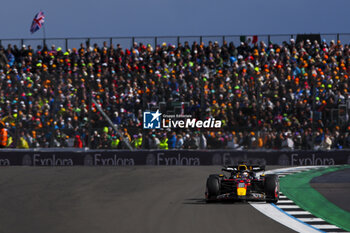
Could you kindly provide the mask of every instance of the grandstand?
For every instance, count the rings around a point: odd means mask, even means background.
[[[238,37],[228,36],[159,38],[161,37],[144,38],[141,43],[137,38],[86,39],[75,45],[77,38],[71,39],[47,39],[43,42],[24,40],[10,41],[0,40],[0,116],[2,120],[1,139],[2,147],[16,148],[59,147],[88,147],[94,149],[126,149],[129,143],[135,149],[301,149],[335,149],[350,148],[350,128],[349,124],[350,102],[349,76],[350,68],[350,45],[340,41],[343,35],[338,34],[328,40],[330,35],[321,36],[320,40],[302,40],[297,43],[296,36],[270,35],[258,36],[258,42],[253,44],[248,41],[240,41]],[[223,126],[221,130],[200,129],[146,130],[142,128],[142,113],[146,110],[160,109],[169,114],[182,112],[199,119],[221,119]],[[58,40],[60,45],[47,43]],[[110,118],[112,125],[107,122]]]

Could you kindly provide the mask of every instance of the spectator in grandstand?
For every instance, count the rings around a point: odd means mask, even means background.
[[[345,144],[345,148],[350,148],[350,134],[348,131],[346,134]],[[348,127],[349,132],[350,131],[350,127]]]
[[[7,147],[8,143],[8,133],[6,128],[5,127],[3,122],[0,122],[0,148],[4,148]]]
[[[156,135],[156,134],[153,133],[149,139],[149,148],[152,149],[158,149],[160,144],[160,141]]]
[[[239,144],[237,143],[238,139],[234,134],[229,134],[226,147],[228,149],[237,149],[239,148]]]
[[[91,148],[94,149],[98,149],[100,146],[100,136],[97,131],[94,131],[94,134],[92,135],[91,144]]]
[[[26,137],[23,131],[22,130],[20,137],[19,135],[19,139],[18,143],[17,148],[22,149],[28,149],[29,147],[28,140],[27,142]]]
[[[172,132],[168,139],[168,145],[169,149],[174,149],[176,145],[177,138],[176,137],[176,132]]]
[[[118,149],[118,148],[120,141],[118,137],[117,136],[113,136],[112,139],[111,145],[111,149]]]
[[[199,148],[202,149],[206,149],[207,147],[207,140],[203,133],[202,132],[199,136],[199,144],[200,144]]]
[[[184,143],[184,148],[187,149],[197,149],[199,148],[197,140],[195,135],[194,134],[190,135],[187,134],[186,137],[186,139]]]
[[[159,145],[159,149],[168,150],[169,148],[168,143],[168,139],[165,133],[161,138],[160,141]]]
[[[7,64],[8,64],[8,61],[6,55],[2,46],[0,46],[0,69],[3,69],[4,69],[5,69]],[[3,70],[2,71],[2,72],[1,71],[0,73],[2,73],[3,73],[3,71]]]
[[[329,135],[325,135],[324,140],[321,144],[321,149],[326,150],[330,150],[332,145],[332,140],[330,136]]]
[[[142,134],[140,133],[138,134],[136,134],[132,137],[134,137],[133,142],[132,140],[131,144],[133,147],[133,148],[137,149],[141,149],[142,147],[142,140],[143,142]]]
[[[118,146],[118,149],[128,149],[128,147],[125,141],[124,141],[123,137],[121,137],[119,138],[120,142]],[[125,140],[127,140],[126,138]]]
[[[75,138],[74,143],[74,147],[77,148],[82,148],[83,147],[83,143],[80,137],[80,135],[76,135]]]
[[[98,149],[109,149],[111,144],[111,140],[109,136],[106,132],[103,132],[101,136],[100,143],[98,147]]]
[[[91,148],[112,148],[112,130],[103,131],[106,122],[94,105],[90,120],[88,113],[88,97],[91,93],[93,97],[115,124],[122,128],[129,129],[123,133],[131,143],[131,135],[137,135],[142,127],[142,118],[143,100],[151,106],[159,106],[160,102],[167,102],[167,110],[171,110],[173,102],[188,102],[189,106],[185,108],[184,112],[198,118],[210,117],[222,120],[223,126],[221,133],[208,131],[198,134],[194,131],[178,131],[168,137],[168,148],[217,148],[276,149],[287,148],[308,149],[328,148],[331,139],[331,148],[338,149],[348,147],[350,138],[346,132],[347,124],[340,120],[341,116],[333,116],[335,112],[350,99],[349,91],[350,53],[349,45],[336,41],[326,42],[308,41],[297,43],[291,40],[280,45],[261,42],[256,44],[242,43],[236,47],[233,43],[224,43],[220,46],[218,42],[202,43],[179,43],[178,46],[163,44],[155,46],[134,43],[131,48],[123,49],[119,44],[115,48],[104,43],[101,47],[82,44],[80,48],[65,51],[55,46],[39,48],[35,51],[29,46],[0,48],[0,109],[1,118],[7,117],[13,121],[9,123],[8,131],[14,134],[16,126],[26,130],[25,135],[31,134],[32,142],[27,141],[30,147],[46,147],[50,146],[65,147],[76,134],[87,140],[87,130],[89,123],[96,132],[91,136]],[[147,136],[143,142],[143,147],[159,148],[161,136],[155,133]],[[126,147],[124,142],[116,147]],[[206,139],[206,147],[201,143]],[[17,115],[20,121],[15,123]],[[32,135],[33,130],[37,133]]]
[[[294,141],[293,141],[289,132],[285,132],[283,135],[282,140],[282,146],[281,144],[282,149],[284,149],[293,150],[294,148]]]
[[[182,149],[183,147],[184,142],[183,138],[181,134],[177,135],[177,138],[175,146],[176,149]]]

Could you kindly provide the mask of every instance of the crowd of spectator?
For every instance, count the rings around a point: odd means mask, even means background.
[[[348,112],[345,108],[350,101],[349,75],[350,69],[350,44],[343,44],[339,41],[306,41],[297,43],[292,39],[281,44],[259,42],[255,44],[243,42],[238,45],[224,41],[221,45],[217,42],[172,45],[164,43],[155,47],[149,44],[135,43],[127,49],[104,42],[100,48],[97,44],[82,43],[79,48],[73,48],[66,51],[54,45],[34,48],[24,45],[19,49],[16,45],[0,46],[0,115],[2,126],[9,132],[8,147],[86,147],[106,149],[126,149],[127,140],[134,148],[157,149],[196,149],[200,148],[257,149],[333,149],[350,148],[350,128]],[[172,130],[142,130],[142,114],[144,109],[159,105],[161,101],[170,105],[175,102],[185,102],[189,103],[184,112],[198,118],[214,118],[222,121],[222,130],[202,129]],[[90,115],[88,109],[90,94],[122,132],[123,137],[119,137],[93,103]],[[19,139],[17,143],[13,142],[15,137]]]

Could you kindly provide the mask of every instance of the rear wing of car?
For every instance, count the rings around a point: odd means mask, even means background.
[[[254,172],[258,172],[265,171],[265,165],[248,165],[244,164],[244,165],[231,166],[227,166],[222,169],[223,171],[232,172],[237,171],[248,170]]]
[[[265,171],[265,165],[250,165],[252,166],[248,166],[250,170],[254,172],[258,172]]]

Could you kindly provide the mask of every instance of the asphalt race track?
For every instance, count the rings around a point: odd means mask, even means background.
[[[313,188],[315,189],[330,201],[339,207],[349,212],[350,212],[350,169],[345,169],[339,171],[328,173],[318,177],[313,178],[310,183]]]
[[[174,233],[192,233],[199,232],[204,233],[227,232],[277,232],[281,233],[293,231],[263,215],[248,204],[240,203],[220,203],[206,204],[203,199],[206,179],[209,173],[218,173],[221,167],[142,167],[137,167],[1,167],[0,172],[0,232],[34,232],[39,233],[72,232],[76,233],[99,232]]]

